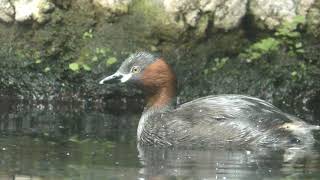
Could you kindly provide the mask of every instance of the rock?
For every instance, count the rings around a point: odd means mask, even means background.
[[[306,19],[307,21],[307,25],[308,31],[314,35],[314,36],[319,37],[320,35],[319,29],[320,27],[320,1],[318,1],[312,6],[313,7],[309,9],[308,14]]]
[[[218,6],[224,2],[223,0],[201,0],[199,1],[200,9],[204,12],[211,12],[216,10],[217,6]]]
[[[126,14],[128,11],[128,7],[132,0],[93,0],[94,5],[98,6],[107,11],[106,13],[119,15],[124,14]]]
[[[214,23],[215,27],[225,29],[227,30],[236,27],[240,23],[242,18],[246,13],[247,0],[226,0],[228,1],[220,0],[165,0],[163,1],[166,12],[176,15],[184,16],[185,23],[193,27],[195,26],[200,18],[201,14],[205,13],[214,14]]]
[[[142,22],[143,26],[147,26],[152,32],[144,31],[145,34],[148,33],[152,34],[153,38],[156,36],[162,38],[160,39],[172,40],[176,41],[182,38],[182,34],[186,31],[187,27],[188,27],[184,17],[181,16],[180,11],[173,9],[166,9],[169,8],[179,8],[175,6],[167,6],[169,1],[165,0],[140,0],[138,1],[134,1],[130,9],[131,13],[135,17],[134,19],[138,20],[138,23]],[[189,19],[190,22],[195,21],[197,17],[194,17],[191,13]],[[190,10],[186,12],[191,12]]]
[[[280,0],[276,1],[272,0],[152,0],[164,3],[163,4],[164,10],[167,15],[172,17],[172,22],[179,20],[183,22],[185,26],[197,27],[202,16],[209,15],[208,21],[213,21],[213,28],[217,28],[227,30],[238,27],[241,22],[242,18],[250,13],[255,19],[258,26],[270,29],[274,29],[284,22],[288,21],[297,16],[306,16],[315,0]]]
[[[300,15],[305,16],[313,3],[314,3],[314,0],[302,0],[298,1],[290,0],[280,0],[276,1],[272,0],[251,0],[250,3],[250,10],[258,24],[268,28],[269,29],[274,29],[281,24],[286,21],[289,21],[296,16]]]
[[[198,20],[200,16],[199,2],[195,0],[164,0],[163,3],[164,9],[166,13],[170,16],[177,17],[182,16],[180,17],[184,17],[184,23],[188,25],[193,27],[196,26]]]
[[[221,28],[227,30],[237,27],[240,23],[242,19],[245,15],[246,14],[247,0],[226,0],[218,9],[217,7],[214,13],[214,26],[218,28]]]
[[[199,16],[200,10],[197,9],[197,10],[192,11],[188,13],[185,15],[186,23],[193,27],[196,26],[198,20],[200,16],[200,14]]]
[[[14,9],[10,2],[8,1],[10,0],[0,0],[0,20],[8,23],[11,22],[15,21],[14,20],[13,15],[14,17]]]
[[[27,20],[32,20],[30,19],[37,21],[38,23],[42,23],[46,21],[49,17],[47,13],[54,8],[54,4],[53,4],[47,0],[18,0],[14,2],[15,12],[15,20],[19,22],[23,22]]]
[[[315,0],[299,0],[301,1],[297,1],[297,15],[299,15],[306,16],[309,10],[315,2]]]
[[[164,0],[163,3],[164,7],[166,12],[173,13],[187,13],[191,11],[189,10],[194,10],[198,9],[198,1],[196,0]]]

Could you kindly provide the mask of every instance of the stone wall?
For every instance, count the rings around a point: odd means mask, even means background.
[[[285,22],[292,20],[295,16],[307,16],[312,24],[318,25],[317,21],[313,19],[313,16],[308,16],[309,12],[313,14],[319,13],[319,9],[314,7],[318,4],[313,0],[281,0],[277,1],[269,0],[148,0],[93,0],[92,2],[87,0],[73,1],[67,0],[71,5],[79,4],[88,6],[91,2],[95,7],[93,11],[102,13],[98,16],[102,16],[106,19],[129,13],[133,13],[137,10],[144,14],[145,18],[152,22],[161,30],[173,36],[172,33],[179,34],[190,30],[190,28],[197,32],[204,32],[210,23],[213,25],[208,28],[213,28],[222,29],[226,31],[239,27],[243,21],[244,17],[249,15],[253,17],[257,26],[263,29],[267,29],[272,30]],[[62,1],[36,0],[0,0],[0,20],[5,23],[20,22],[20,23],[31,20],[41,24],[49,20],[51,14],[55,8],[61,8],[60,4],[67,3]],[[175,31],[167,31],[167,29],[175,25]],[[201,33],[195,33],[195,35],[201,36]],[[139,5],[140,8],[131,8]]]

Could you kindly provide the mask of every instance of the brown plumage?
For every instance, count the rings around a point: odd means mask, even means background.
[[[161,107],[167,104],[168,104],[175,98],[176,94],[176,77],[174,73],[168,64],[162,59],[158,59],[153,63],[145,68],[141,76],[140,82],[141,81],[142,82],[142,86],[146,94],[147,103],[146,108],[152,107]]]

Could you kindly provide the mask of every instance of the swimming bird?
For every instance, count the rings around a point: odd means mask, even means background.
[[[220,147],[240,148],[257,146],[262,147],[267,146],[278,147],[313,144],[315,140],[313,136],[312,131],[320,128],[309,124],[297,117],[286,113],[269,103],[263,100],[251,96],[233,94],[227,95],[213,95],[200,98],[191,101],[177,106],[175,102],[177,83],[175,73],[168,63],[161,57],[148,52],[137,52],[125,59],[117,71],[113,74],[102,79],[99,84],[116,81],[123,83],[131,83],[143,90],[146,104],[139,122],[137,130],[137,140],[140,145],[167,146],[174,147],[207,147],[211,148]]]

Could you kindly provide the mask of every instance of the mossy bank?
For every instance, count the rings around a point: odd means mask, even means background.
[[[195,1],[188,6],[186,1],[177,2],[168,0],[164,1],[158,0],[149,1],[145,0],[120,1],[116,4],[108,4],[109,1],[79,1],[41,0],[31,2],[42,3],[42,8],[28,14],[18,15],[22,0],[2,1],[0,3],[0,46],[0,91],[2,95],[23,99],[46,100],[64,99],[68,100],[105,102],[120,99],[124,102],[130,99],[135,99],[141,95],[139,91],[127,86],[115,87],[115,85],[99,86],[97,82],[104,76],[112,73],[129,54],[141,50],[145,50],[162,54],[176,70],[179,82],[179,98],[181,102],[197,97],[211,94],[234,93],[247,94],[265,99],[281,107],[290,109],[297,114],[303,114],[305,119],[316,121],[315,117],[319,117],[320,97],[320,43],[318,27],[319,7],[319,1],[303,1],[299,4],[289,4],[298,10],[293,13],[278,8],[281,18],[260,9],[261,0],[241,1],[231,0],[223,2],[217,1]],[[231,13],[234,9],[237,9],[236,13]]]

